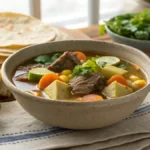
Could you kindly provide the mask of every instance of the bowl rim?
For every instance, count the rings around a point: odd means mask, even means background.
[[[143,44],[146,44],[144,43],[149,44],[150,44],[150,40],[144,40],[134,39],[124,36],[118,34],[114,32],[108,27],[106,23],[105,22],[105,27],[108,34],[111,34],[119,38],[128,40],[129,41],[135,42],[139,42]],[[117,16],[113,17],[110,19],[108,20],[110,21],[116,17]]]
[[[23,96],[36,101],[40,102],[53,103],[57,104],[58,103],[64,105],[62,104],[67,104],[84,105],[95,105],[99,104],[110,105],[114,104],[125,103],[129,101],[132,96],[135,97],[136,97],[137,93],[142,92],[144,89],[149,88],[150,88],[150,79],[146,86],[137,91],[134,92],[125,96],[123,96],[119,98],[113,98],[101,101],[85,102],[74,101],[64,100],[57,100],[49,99],[41,97],[38,97],[27,93],[21,90],[14,85],[12,81],[9,80],[7,76],[6,69],[7,64],[9,64],[9,60],[11,60],[14,56],[15,58],[18,53],[23,53],[21,52],[26,51],[27,48],[34,47],[41,45],[47,44],[49,43],[44,43],[40,44],[37,44],[23,48],[19,51],[16,52],[8,58],[7,58],[3,64],[1,69],[2,73],[2,79],[3,81],[11,91],[13,91],[18,94],[18,95]],[[134,51],[140,53],[144,58],[149,60],[149,58],[146,54],[139,50],[133,47],[122,44],[115,43],[103,41],[97,40],[67,40],[63,41],[54,41],[48,44],[55,43],[64,42],[75,42],[73,41],[80,42],[97,42],[106,43],[108,44],[121,46],[132,49],[132,51]],[[132,101],[133,99],[133,98],[131,99]]]

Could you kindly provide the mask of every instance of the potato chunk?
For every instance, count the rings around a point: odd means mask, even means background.
[[[125,70],[114,66],[108,65],[106,65],[103,69],[102,67],[100,71],[102,74],[103,75],[108,79],[115,75],[123,75],[127,73],[128,71]]]
[[[63,100],[67,99],[65,100],[69,99],[71,94],[70,93],[69,85],[65,83],[58,80],[56,80],[52,82],[49,86],[44,89],[44,91],[49,98],[55,100]]]
[[[110,98],[115,98],[127,95],[133,92],[133,90],[131,88],[119,83],[116,81],[113,82],[108,86],[104,88],[103,93],[105,95]]]

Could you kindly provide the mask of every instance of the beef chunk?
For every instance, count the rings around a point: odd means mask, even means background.
[[[67,52],[69,51],[63,53],[65,54],[62,55],[50,65],[49,64],[48,69],[54,71],[54,72],[58,72],[58,73],[64,70],[64,69],[68,69],[72,70],[76,65],[80,64],[80,61],[77,57],[73,52]]]
[[[86,76],[77,76],[70,81],[69,84],[71,88],[71,91],[73,95],[83,95],[81,96],[85,95],[98,91],[100,92],[105,86],[105,80],[104,76],[103,76],[99,73],[92,73]]]
[[[36,64],[31,64],[23,66],[19,66],[18,69],[19,70],[26,71],[27,72],[33,68],[47,68],[48,65],[46,64],[47,65],[43,64],[38,64],[40,63]]]
[[[15,77],[16,82],[17,81],[21,81],[24,82],[28,81],[28,74],[26,73],[22,74],[21,74]]]

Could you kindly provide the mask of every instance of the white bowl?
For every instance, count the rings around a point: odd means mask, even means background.
[[[101,41],[90,41],[77,40],[73,41],[63,41],[47,43],[33,46],[25,48],[18,52],[14,54],[6,60],[2,67],[2,78],[7,87],[10,89],[16,99],[25,110],[33,116],[38,119],[50,125],[67,128],[74,129],[91,129],[104,127],[115,123],[127,117],[135,111],[144,100],[146,96],[150,90],[150,61],[148,56],[134,48],[114,43],[110,43]],[[64,52],[65,50],[71,51],[76,50],[83,51],[94,51],[100,53],[106,53],[114,55],[128,60],[138,65],[145,71],[147,80],[147,86],[133,93],[123,97],[101,101],[89,102],[79,102],[63,100],[64,101],[58,100],[51,100],[30,95],[17,88],[12,81],[12,76],[17,66],[29,59],[42,54],[50,53],[58,51]]]

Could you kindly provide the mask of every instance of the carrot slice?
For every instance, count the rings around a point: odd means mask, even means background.
[[[76,101],[80,101],[83,102],[81,101],[86,102],[90,102],[94,101],[103,100],[103,97],[99,95],[95,94],[88,94],[90,95],[86,95],[82,97],[78,97],[76,100]]]
[[[126,86],[128,86],[128,84],[126,80],[123,76],[119,75],[115,75],[113,76],[107,81],[107,85],[109,85],[113,82],[116,81]]]
[[[62,81],[60,77],[56,74],[52,73],[47,73],[49,74],[45,74],[40,80],[38,86],[40,89],[45,89],[48,85],[52,83],[53,81],[58,80]]]
[[[80,61],[83,60],[81,61],[86,61],[87,58],[85,54],[79,51],[75,51],[74,53],[75,53]]]

